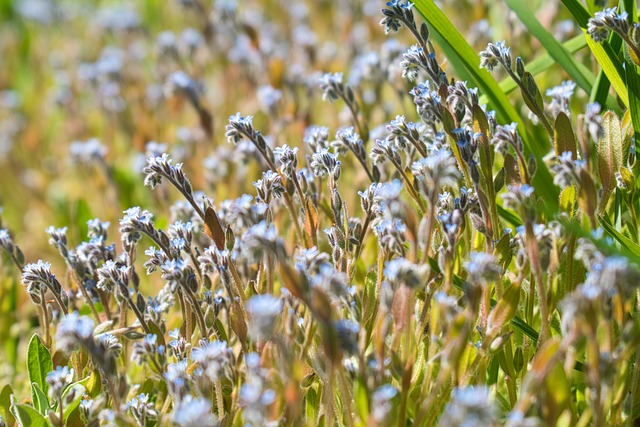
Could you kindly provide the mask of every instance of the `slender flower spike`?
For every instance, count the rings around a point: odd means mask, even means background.
[[[280,199],[285,191],[285,189],[282,183],[282,177],[277,173],[271,170],[263,172],[263,178],[253,183],[254,186],[257,192],[256,200],[268,204],[271,200],[271,196]]]
[[[338,158],[337,154],[330,153],[327,149],[322,149],[312,155],[310,166],[316,176],[324,176],[328,174],[333,177],[336,181],[340,175],[340,168],[341,162],[336,158]]]
[[[276,147],[274,150],[274,154],[281,164],[281,168],[280,169],[283,175],[288,178],[291,179],[295,173],[298,164],[297,155],[298,147],[290,147],[287,145],[280,147]]]
[[[456,186],[461,175],[459,171],[455,160],[450,151],[443,149],[439,149],[432,153],[427,157],[414,162],[411,167],[414,176],[421,180],[422,185],[421,188],[425,194],[430,195],[438,193],[441,188],[451,186]]]
[[[171,94],[183,94],[197,109],[200,104],[200,98],[204,92],[204,87],[185,72],[180,70],[169,75],[166,82],[166,90]]]
[[[87,221],[88,231],[88,237],[92,239],[99,239],[103,242],[107,240],[107,235],[110,224],[109,222],[102,222],[99,218],[95,218]]]
[[[465,388],[460,387],[456,388],[452,391],[451,401],[447,406],[441,419],[439,425],[446,426],[492,426],[497,424],[497,412],[495,407],[489,397],[489,389],[484,386],[470,386]]]
[[[59,282],[51,271],[51,264],[40,260],[36,263],[28,264],[24,267],[22,277],[22,284],[26,286],[26,290],[34,302],[40,300],[40,293],[48,288],[50,290],[57,295],[61,295],[62,291],[62,288]]]
[[[546,96],[551,97],[552,101],[548,108],[552,111],[554,117],[558,115],[561,111],[566,113],[568,115],[570,114],[569,107],[569,102],[576,88],[576,83],[569,81],[564,81],[561,85],[551,88],[546,91]]]
[[[148,334],[141,340],[134,342],[133,349],[131,357],[133,361],[140,365],[144,364],[151,360],[160,360],[164,363],[165,347],[157,343],[157,335]]]
[[[568,151],[563,153],[558,157],[556,166],[554,164],[553,171],[555,172],[554,183],[562,188],[575,184],[580,185],[582,180],[581,171],[586,168],[587,165],[585,161],[581,160],[574,160],[572,152]]]
[[[366,162],[367,155],[362,140],[352,127],[350,127],[341,129],[336,132],[336,140],[331,144],[338,149],[347,149],[351,151],[355,154],[359,161]]]
[[[197,284],[193,267],[182,259],[180,258],[176,258],[165,262],[161,267],[163,279],[167,280],[171,284],[171,289],[175,292],[181,287],[186,287],[194,290],[197,288]]]
[[[414,17],[412,10],[413,3],[407,1],[403,3],[401,0],[393,0],[386,3],[386,8],[382,10],[384,17],[380,22],[380,25],[384,27],[385,34],[389,34],[391,32],[397,32],[400,28],[403,22],[406,24],[415,26]]]
[[[282,313],[282,303],[281,299],[269,294],[255,295],[246,302],[246,311],[250,318],[248,333],[251,338],[258,341],[263,341],[269,339],[273,333],[278,316]]]
[[[116,291],[116,290],[121,293],[128,294],[129,275],[131,267],[118,264],[111,260],[107,260],[97,271],[98,279],[97,288],[109,293]]]
[[[78,164],[91,165],[91,164],[103,162],[107,152],[107,148],[96,138],[92,138],[84,142],[76,140],[69,145],[69,153],[72,160]]]
[[[342,351],[349,355],[356,354],[358,351],[358,335],[360,331],[360,325],[355,321],[348,319],[343,319],[334,322],[333,325],[335,329],[338,343]]]
[[[211,412],[211,402],[207,399],[199,397],[197,398],[188,395],[178,403],[172,415],[172,422],[176,425],[182,427],[214,427],[218,425],[218,423]]]
[[[497,65],[501,65],[508,70],[512,70],[513,64],[510,48],[506,46],[505,41],[494,43],[489,43],[486,49],[480,52],[480,68],[484,68],[491,72]]]
[[[210,384],[225,378],[230,378],[230,373],[235,362],[232,349],[228,346],[226,342],[218,341],[209,342],[204,339],[200,346],[193,348],[191,355],[191,359],[198,364],[198,368],[193,374],[197,376],[206,378]]]
[[[593,103],[587,104],[586,109],[584,116],[584,125],[588,134],[592,141],[597,141],[603,136],[604,132],[602,125],[601,107],[599,103],[595,102]]]
[[[469,258],[471,259],[465,263],[465,267],[469,274],[469,280],[472,285],[485,285],[499,280],[502,274],[502,269],[498,264],[496,257],[491,254],[483,252],[471,252]]]
[[[415,81],[418,76],[419,69],[423,67],[428,69],[428,58],[423,48],[417,45],[413,45],[408,50],[403,53],[403,60],[399,63],[402,70],[402,77],[405,78],[411,82]]]
[[[46,229],[47,234],[50,236],[49,243],[50,244],[61,251],[66,258],[67,235],[66,237],[67,227],[57,228],[51,226]]]
[[[315,152],[323,148],[328,149],[329,147],[329,128],[320,126],[311,126],[306,129],[303,141]]]
[[[339,73],[325,73],[321,78],[319,83],[321,91],[323,92],[322,99],[332,102],[336,101],[344,90],[343,77],[343,73],[337,72]]]
[[[48,373],[46,377],[46,381],[49,386],[49,390],[48,391],[50,399],[55,401],[59,401],[66,386],[70,384],[73,380],[73,370],[71,370],[66,366],[63,367],[59,366],[55,368],[55,370]]]
[[[517,131],[517,123],[514,122],[510,124],[496,127],[496,131],[491,141],[496,151],[505,154],[510,146],[517,152],[523,152],[524,146],[522,140]]]
[[[76,350],[81,346],[93,346],[93,338],[94,324],[93,320],[86,316],[79,316],[77,312],[73,312],[65,317],[58,325],[55,336],[57,348],[68,354]]]
[[[229,117],[229,122],[225,129],[226,131],[225,135],[229,143],[237,144],[246,138],[253,143],[258,150],[263,154],[267,152],[267,145],[266,141],[260,132],[254,129],[252,122],[252,116],[247,116],[243,117],[239,112],[234,115]]]
[[[617,8],[608,8],[596,13],[593,18],[589,19],[587,28],[587,32],[595,42],[601,42],[607,40],[610,32],[613,31],[625,37],[626,37],[629,31],[629,25],[627,19],[627,12],[617,13]]]
[[[154,403],[149,400],[149,395],[145,393],[142,393],[127,402],[127,408],[140,426],[144,426],[147,425],[147,420],[152,421],[157,419],[158,415],[157,411],[155,410]]]
[[[516,211],[524,221],[528,221],[532,223],[535,222],[536,216],[536,201],[534,192],[534,188],[527,184],[521,185],[513,185],[508,187],[508,191],[504,194],[503,199],[506,207],[510,208]]]
[[[404,285],[410,288],[415,289],[426,284],[426,281],[430,268],[428,264],[415,264],[402,257],[399,257],[386,263],[384,270],[384,274],[388,281],[396,287],[400,285]]]
[[[157,185],[161,183],[163,177],[167,179],[181,191],[190,196],[193,195],[192,185],[182,170],[182,162],[172,166],[172,162],[167,153],[163,153],[160,157],[149,157],[147,160],[147,166],[142,170],[146,175],[144,181],[144,185],[154,189]]]
[[[242,247],[245,252],[248,259],[253,262],[258,262],[262,257],[265,252],[269,252],[279,257],[285,256],[284,242],[278,236],[275,228],[273,224],[268,224],[265,220],[249,228],[242,238]]]
[[[13,253],[14,244],[12,239],[7,229],[0,229],[0,247],[2,247],[6,252],[10,254]]]
[[[141,238],[144,233],[168,251],[170,242],[168,236],[160,230],[156,230],[152,219],[152,215],[149,211],[141,209],[140,207],[132,207],[124,212],[125,216],[119,221],[120,226],[119,228],[123,245],[127,249],[136,244]]]
[[[413,100],[418,114],[424,123],[429,126],[434,126],[436,122],[441,122],[443,118],[441,98],[438,93],[430,88],[430,84],[427,82],[421,82],[410,91],[410,93],[414,98]]]

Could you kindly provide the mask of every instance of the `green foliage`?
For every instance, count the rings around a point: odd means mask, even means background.
[[[27,353],[27,368],[30,384],[36,384],[41,393],[46,394],[48,387],[46,380],[47,373],[53,370],[53,365],[50,352],[44,345],[38,336],[39,335],[34,334],[29,342]]]

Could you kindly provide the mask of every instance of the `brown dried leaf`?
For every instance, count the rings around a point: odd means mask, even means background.
[[[204,226],[204,231],[207,236],[212,240],[213,240],[218,250],[224,250],[225,246],[225,233],[221,225],[217,215],[213,207],[209,206],[205,211]]]

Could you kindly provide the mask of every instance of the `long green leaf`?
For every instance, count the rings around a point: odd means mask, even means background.
[[[10,385],[6,384],[0,392],[0,415],[4,420],[7,425],[13,425],[15,422],[13,415],[11,412],[11,396],[13,395],[13,391]]]
[[[48,387],[46,380],[46,375],[53,370],[53,365],[50,353],[48,349],[44,345],[38,336],[34,334],[29,343],[27,351],[27,369],[30,383],[37,383],[41,390],[45,393],[47,393]]]
[[[490,106],[495,109],[499,120],[503,122],[514,122],[518,124],[527,153],[532,154],[536,157],[538,168],[533,180],[533,184],[539,195],[549,201],[557,201],[559,192],[553,181],[551,174],[542,159],[547,153],[550,146],[550,140],[535,138],[531,135],[530,126],[526,126],[521,117],[491,75],[485,70],[480,68],[480,61],[478,53],[469,45],[461,34],[439,8],[433,0],[417,0],[415,6],[423,17],[440,36],[443,42],[463,63],[475,83],[484,94],[488,97]],[[550,212],[555,212],[557,206],[552,202],[546,205]]]
[[[520,0],[506,0],[507,4],[515,13],[528,30],[544,47],[552,58],[554,58],[562,67],[565,72],[572,78],[574,82],[588,94],[590,93],[593,83],[593,75],[590,76],[585,74],[583,69],[578,66],[578,62],[574,60],[570,54],[558,40],[544,28],[524,1]]]
[[[597,102],[601,105],[608,105],[609,107],[618,108],[617,104],[611,100],[611,96],[609,92],[611,84],[603,69],[600,69],[596,78],[590,97],[590,102]],[[612,33],[609,40],[609,43],[614,53],[619,52],[622,45],[622,40],[616,33]]]
[[[640,141],[640,77],[638,74],[635,64],[628,58],[625,62],[626,81],[629,89],[629,110],[634,132],[635,141]]]
[[[592,16],[578,0],[562,0],[562,1],[582,29],[589,47],[616,92],[624,104],[628,105],[629,101],[628,93],[624,79],[624,69],[612,46],[607,42],[597,43],[592,40],[590,36],[586,34],[586,30],[589,20]]]
[[[602,193],[600,197],[600,206],[602,210],[606,205],[611,193],[616,186],[616,180],[615,175],[623,164],[625,157],[622,131],[620,121],[615,113],[608,111],[603,115],[602,124],[605,135],[599,140],[597,149],[599,178],[602,185]]]
[[[614,228],[604,217],[600,217],[600,224],[605,231],[613,238],[620,243],[623,248],[630,252],[638,259],[640,258],[640,246]]]
[[[501,217],[513,226],[517,228],[518,227],[522,225],[522,221],[521,220],[516,214],[500,205],[497,205],[498,213]]]
[[[34,382],[31,386],[32,403],[34,408],[42,415],[46,415],[50,407],[50,404],[47,396],[41,389],[38,384]]]
[[[12,413],[20,427],[48,427],[47,419],[33,408],[31,406],[14,404],[11,408]]]

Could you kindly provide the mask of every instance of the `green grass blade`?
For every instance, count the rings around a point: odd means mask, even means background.
[[[579,87],[583,89],[586,93],[590,93],[593,85],[593,76],[584,75],[584,70],[579,67],[577,62],[572,58],[570,54],[557,39],[544,28],[529,8],[526,3],[521,0],[506,0],[507,5],[515,12],[518,17],[528,30],[542,45],[556,62],[562,66],[564,70]]]
[[[605,101],[610,89],[610,83],[603,70],[600,70],[596,78],[592,91],[590,95],[590,103],[596,102],[601,105],[605,105]]]
[[[597,43],[592,40],[590,36],[586,34],[586,29],[591,15],[578,0],[562,0],[562,1],[582,29],[588,45],[603,71],[621,100],[625,105],[629,104],[628,93],[624,79],[625,74],[624,69],[612,46],[607,42]]]
[[[618,107],[615,102],[611,101],[611,99],[607,100],[607,97],[611,98],[609,92],[611,85],[603,69],[601,69],[598,73],[590,98],[590,102],[597,102],[601,105],[606,105],[617,108]],[[616,34],[612,32],[609,43],[614,52],[619,52],[622,45],[622,39]]]
[[[604,218],[600,216],[599,220],[600,224],[605,231],[614,239],[627,251],[634,257],[636,262],[640,259],[640,246],[624,235],[617,230]]]
[[[510,224],[514,227],[518,227],[522,225],[522,221],[520,219],[516,214],[500,205],[498,205],[497,208],[499,215]]]
[[[626,11],[628,14],[628,21],[632,26],[633,22],[638,22],[638,12],[636,7],[635,6],[636,1],[634,0],[624,0],[620,2],[620,6],[622,11]]]
[[[625,62],[626,80],[629,90],[629,105],[630,115],[634,131],[634,137],[636,141],[640,141],[640,77],[637,72],[635,64],[628,58]]]

